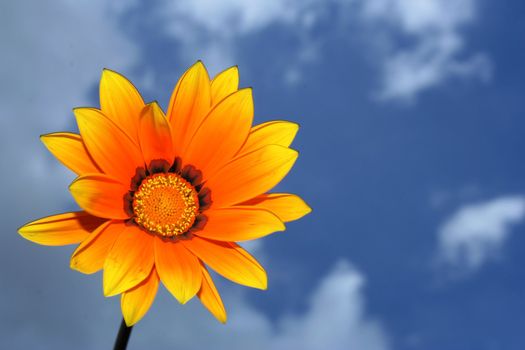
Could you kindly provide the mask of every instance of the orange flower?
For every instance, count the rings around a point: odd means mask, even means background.
[[[283,223],[300,218],[312,210],[296,195],[283,193],[266,193],[282,180],[294,164],[298,154],[289,147],[298,129],[298,124],[284,121],[267,122],[252,128],[253,106],[251,89],[238,89],[238,72],[236,67],[229,68],[210,81],[204,65],[199,61],[184,74],[174,89],[166,116],[156,102],[145,104],[140,94],[125,77],[104,69],[100,84],[100,108],[78,108],[74,111],[81,135],[61,132],[42,136],[42,141],[55,157],[79,176],[70,186],[71,194],[83,211],[55,215],[32,222],[19,229],[19,233],[28,240],[45,245],[80,244],[71,257],[71,268],[89,275],[103,269],[104,296],[121,295],[121,307],[126,324],[130,326],[139,321],[152,305],[160,280],[179,302],[184,304],[196,294],[206,308],[221,322],[226,322],[226,314],[221,298],[207,270],[207,266],[234,282],[254,288],[267,289],[266,272],[255,259],[235,242],[256,239],[286,228]]]

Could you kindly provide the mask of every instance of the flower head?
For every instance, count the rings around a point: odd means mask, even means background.
[[[300,218],[311,210],[298,196],[284,193],[266,193],[282,180],[294,164],[298,154],[289,147],[298,129],[297,123],[274,121],[252,127],[253,105],[251,89],[238,89],[238,72],[236,67],[229,68],[210,81],[204,65],[197,61],[176,84],[166,115],[156,102],[145,104],[140,94],[125,77],[104,69],[100,84],[100,108],[78,108],[74,110],[80,134],[60,132],[42,136],[42,141],[56,158],[78,175],[70,186],[71,194],[83,211],[55,215],[26,224],[18,232],[28,240],[45,245],[63,245],[80,243],[71,258],[71,268],[90,275],[102,269],[104,294],[110,296],[121,294],[121,306],[125,321],[130,326],[139,321],[152,305],[160,280],[179,302],[185,303],[197,294],[206,308],[221,322],[226,322],[226,313],[219,294],[208,272],[208,267],[234,282],[254,288],[267,289],[266,272],[255,259],[235,242],[255,239],[286,228],[283,223]]]

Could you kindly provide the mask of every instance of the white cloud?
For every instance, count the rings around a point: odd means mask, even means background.
[[[164,5],[158,9],[157,14],[167,33],[183,46],[184,58],[194,62],[196,56],[208,63],[213,72],[224,69],[224,67],[238,63],[238,56],[243,53],[238,51],[237,40],[256,34],[274,24],[283,25],[298,43],[297,50],[291,57],[294,61],[284,67],[286,76],[283,81],[295,84],[300,77],[295,69],[299,65],[314,61],[317,57],[319,52],[319,41],[310,35],[311,28],[318,21],[325,16],[329,5],[335,1],[303,0],[277,0],[273,1],[257,0],[253,1],[229,0],[219,2],[211,0],[184,0],[176,2],[165,0]]]
[[[377,321],[368,319],[365,313],[365,308],[362,290],[364,283],[364,277],[348,263],[340,262],[330,274],[322,282],[310,298],[309,309],[306,314],[286,317],[281,321],[280,332],[272,340],[271,349],[303,349],[307,350],[328,349],[356,349],[379,350],[389,348],[386,335],[382,327]]]
[[[282,70],[283,81],[292,86],[300,82],[307,65],[317,61],[322,55],[327,38],[320,36],[314,26],[319,23],[337,30],[344,36],[366,36],[368,50],[375,56],[373,62],[380,73],[380,90],[377,96],[381,100],[413,100],[420,92],[436,86],[453,77],[490,79],[491,67],[488,58],[482,53],[467,54],[463,28],[476,20],[477,0],[313,0],[303,1],[297,0],[253,1],[230,0],[219,2],[208,0],[186,0],[175,2],[167,0],[158,12],[161,24],[169,35],[183,45],[182,51],[188,60],[193,61],[195,57],[200,57],[209,62],[214,72],[225,66],[237,63],[242,52],[238,52],[238,40],[258,33],[272,25],[280,25],[292,39],[286,62],[274,62]]]
[[[102,68],[109,67],[118,70],[125,70],[134,64],[137,57],[136,47],[117,29],[118,23],[113,18],[114,12],[110,2],[101,0],[80,3],[72,0],[50,1],[5,1],[0,3],[0,20],[2,27],[0,34],[0,42],[5,49],[0,56],[0,128],[5,131],[0,140],[0,152],[5,167],[16,171],[3,171],[0,175],[1,183],[13,183],[9,190],[17,200],[25,200],[29,208],[0,202],[2,210],[9,212],[20,209],[27,213],[42,212],[42,209],[67,198],[67,190],[53,191],[53,186],[64,187],[65,182],[58,179],[70,178],[70,173],[55,161],[51,162],[37,135],[49,132],[71,129],[74,119],[71,111],[72,107],[89,105],[89,95],[97,85]],[[38,190],[33,189],[30,194],[28,186],[38,186]],[[53,177],[58,181],[48,181]]]
[[[508,196],[498,198],[485,202],[468,205],[461,208],[445,222],[438,233],[439,245],[439,260],[450,266],[470,271],[478,269],[489,260],[496,257],[511,232],[512,225],[521,222],[525,217],[525,196]]]
[[[248,304],[243,294],[223,293],[229,313],[229,322],[224,326],[219,324],[203,311],[201,306],[195,303],[173,310],[169,308],[160,309],[154,306],[147,318],[143,321],[145,329],[133,335],[132,348],[145,348],[152,344],[159,349],[178,347],[188,349],[203,349],[211,347],[218,349],[284,350],[293,349],[315,350],[322,349],[347,350],[389,350],[387,335],[380,323],[372,319],[366,314],[363,294],[364,276],[344,260],[338,264],[319,284],[312,293],[305,313],[284,316],[275,322],[270,321],[265,315]]]
[[[382,99],[392,99],[411,100],[422,91],[438,85],[450,77],[476,77],[486,80],[490,78],[491,68],[488,58],[482,53],[473,54],[464,58],[459,56],[465,53],[465,40],[461,29],[476,20],[476,0],[370,0],[363,3],[363,18],[371,27],[372,31],[382,38],[380,62],[383,71],[381,91],[378,95]]]
[[[23,240],[15,230],[24,223],[43,216],[65,211],[74,203],[67,190],[68,180],[72,180],[72,174],[49,155],[37,137],[42,133],[73,129],[74,119],[71,111],[72,107],[89,105],[103,67],[125,71],[136,63],[137,49],[121,32],[111,2],[100,0],[82,2],[70,0],[45,1],[17,0],[0,2],[0,45],[2,49],[0,60],[0,128],[3,132],[0,141],[2,199],[0,203],[3,231],[3,243],[0,247],[0,274],[2,278],[0,305],[0,348],[42,348],[65,349],[76,348],[75,341],[84,342],[87,348],[106,348],[107,346],[90,346],[101,332],[91,325],[109,323],[107,315],[111,309],[97,305],[96,299],[90,299],[88,295],[101,296],[98,282],[84,283],[85,276],[73,274],[67,265],[71,247],[50,249]],[[86,317],[81,313],[88,308],[93,315]],[[111,337],[114,330],[108,329]]]

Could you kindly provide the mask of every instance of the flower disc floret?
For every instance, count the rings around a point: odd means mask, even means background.
[[[169,173],[163,173],[159,174],[155,174],[144,179],[134,195],[133,204],[134,219],[137,224],[151,232],[166,237],[171,237],[183,234],[191,228],[199,211],[199,202],[197,193],[192,185],[177,174]]]

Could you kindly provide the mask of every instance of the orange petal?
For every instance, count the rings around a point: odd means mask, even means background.
[[[136,168],[144,166],[143,158],[139,148],[133,142],[128,135],[121,130],[116,124],[98,110],[91,108],[77,108],[74,111],[79,129],[85,144],[90,154],[101,169],[106,173],[122,181],[127,184],[135,174]]]
[[[211,82],[211,95],[212,105],[214,105],[221,101],[225,97],[238,90],[239,82],[239,75],[237,66],[233,66],[229,68],[216,75]]]
[[[206,238],[223,241],[241,241],[254,239],[262,237],[277,231],[284,231],[285,227],[282,221],[276,215],[265,209],[239,206],[235,207],[211,210],[206,211],[207,222],[203,230],[195,232],[195,235]]]
[[[74,134],[72,133],[61,132],[43,135],[40,138],[49,151],[64,165],[77,174],[81,174],[102,172],[89,154],[80,135]]]
[[[247,286],[265,290],[267,287],[267,276],[262,266],[247,252],[235,243],[227,242],[213,241],[194,236],[189,240],[181,240],[182,243],[193,253],[206,264],[223,276],[237,283]]]
[[[19,234],[26,239],[39,244],[53,246],[58,246],[79,243],[89,236],[92,231],[102,224],[105,220],[91,215],[85,212],[70,212],[46,217],[29,223],[18,229]]]
[[[87,237],[77,248],[73,254],[70,261],[70,267],[73,269],[86,274],[92,274],[103,268],[105,260],[113,244],[125,227],[124,222],[112,221],[107,221]]]
[[[135,143],[138,144],[138,138],[137,131],[139,123],[139,119],[140,113],[144,106],[144,102],[140,94],[130,81],[123,76],[110,70],[104,68],[100,83],[100,103],[102,112],[112,120],[117,125],[128,134]]]
[[[197,258],[178,242],[173,242],[156,237],[154,245],[155,251],[155,264],[160,277],[165,286],[180,303],[184,304],[192,298],[197,292],[201,286],[202,276],[199,262]]]
[[[167,161],[171,164],[174,160],[174,156],[172,144],[172,140],[170,124],[157,102],[154,102],[147,105],[144,109],[141,116],[139,136],[140,140],[140,144],[145,164],[149,165],[152,160],[156,160],[163,159]]]
[[[298,124],[286,121],[270,121],[253,127],[243,147],[238,154],[242,154],[250,152],[267,145],[273,144],[288,147],[290,146],[299,128]]]
[[[150,273],[154,263],[153,237],[149,234],[140,230],[136,225],[127,225],[117,238],[106,259],[104,265],[103,283],[105,296],[112,296],[128,290],[134,287],[144,280]]]
[[[242,89],[228,96],[212,109],[208,115],[204,120],[191,140],[184,155],[184,162],[195,166],[204,173],[204,178],[207,178],[207,174],[212,174],[215,170],[231,160],[245,142],[252,124],[254,110],[253,109],[252,89]]]
[[[235,159],[226,165],[216,173],[207,181],[206,186],[211,189],[213,206],[215,208],[228,206],[248,200],[258,195],[268,191],[280,182],[289,171],[297,159],[298,153],[295,151],[283,146],[273,145],[269,145],[239,157]]]
[[[159,278],[154,267],[149,276],[139,284],[133,288],[123,293],[121,297],[121,307],[124,319],[128,327],[132,326],[142,319],[142,317],[146,314],[153,302],[157,292],[159,283]]]
[[[118,181],[109,176],[101,174],[91,174],[79,177],[70,185],[69,189],[79,206],[91,214],[100,217],[115,219],[127,219],[129,216],[125,210],[127,203],[125,196],[128,192],[128,188]]]
[[[167,115],[172,127],[172,133],[174,150],[178,154],[182,154],[186,145],[208,112],[211,106],[210,87],[210,82],[208,74],[202,62],[198,61],[186,71],[177,84],[170,99]]]
[[[200,289],[197,294],[200,300],[205,307],[222,323],[226,323],[227,317],[226,311],[219,293],[218,292],[212,279],[204,265],[200,265],[202,266],[202,284]]]
[[[243,203],[243,205],[267,209],[279,217],[284,222],[288,222],[296,220],[311,212],[313,210],[298,196],[293,194],[281,193],[272,193],[270,194],[263,194],[256,197]]]

